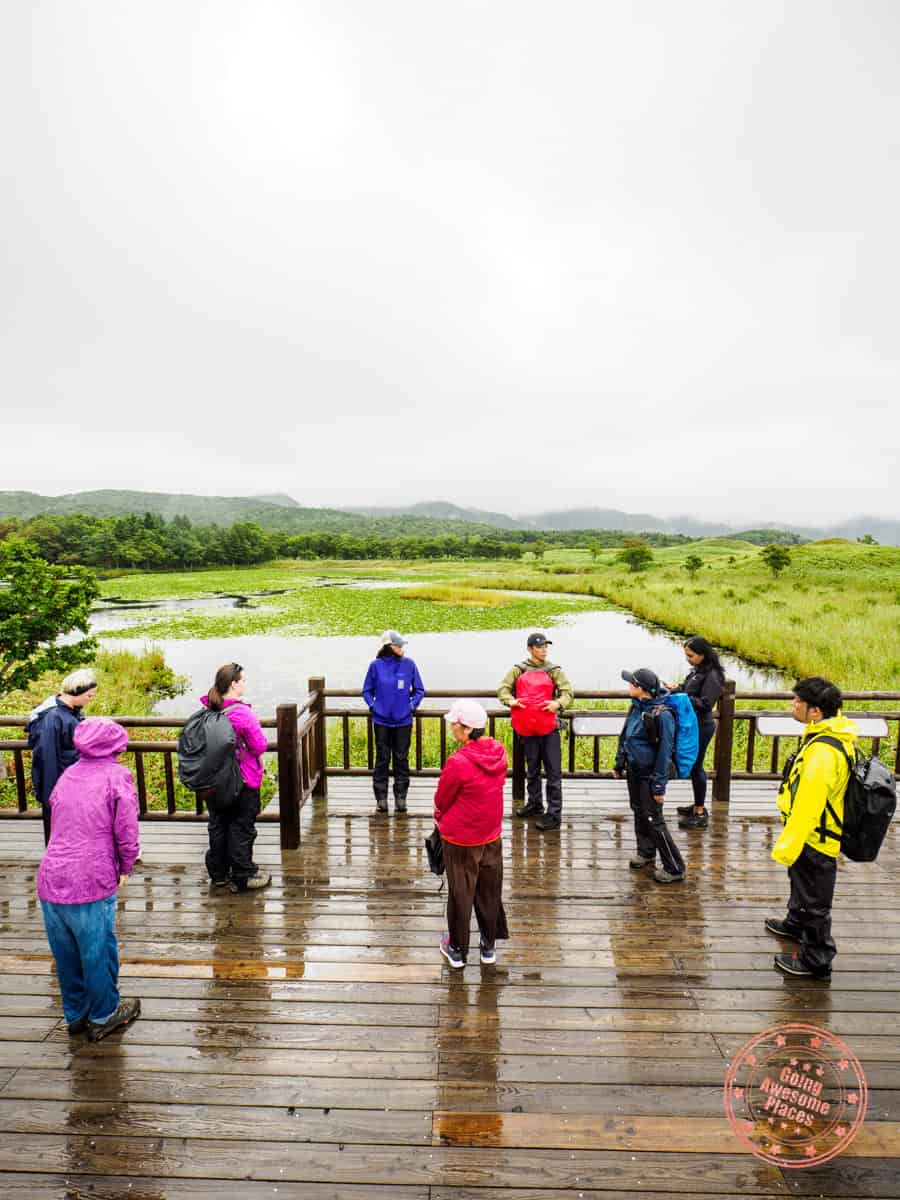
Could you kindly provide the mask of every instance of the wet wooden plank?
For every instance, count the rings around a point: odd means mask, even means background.
[[[69,1172],[65,1176],[27,1173],[6,1173],[3,1177],[3,1195],[11,1200],[209,1200],[212,1195],[218,1200],[429,1200],[429,1187],[408,1187],[322,1183],[289,1183],[279,1180],[276,1193],[271,1182],[235,1181],[219,1179],[182,1179],[85,1174]]]
[[[551,1148],[585,1150],[626,1150],[642,1152],[671,1152],[712,1155],[735,1153],[736,1138],[724,1115],[717,1118],[698,1118],[659,1116],[562,1116],[546,1113],[527,1114],[486,1112],[478,1113],[436,1111],[434,1115],[434,1139],[440,1145],[524,1148]],[[885,1158],[900,1142],[900,1124],[867,1121],[844,1153],[844,1157]]]
[[[48,1100],[30,1101],[26,1108],[20,1101],[0,1097],[0,1133],[75,1134],[110,1137],[149,1137],[214,1138],[246,1142],[265,1141],[417,1145],[429,1144],[433,1141],[432,1113],[423,1111],[397,1111],[385,1109],[334,1108],[330,1109],[241,1105],[212,1107],[165,1104],[80,1101],[74,1104]]]
[[[21,1134],[9,1145],[0,1144],[0,1170],[53,1173],[116,1174],[138,1178],[147,1177],[282,1181],[327,1181],[334,1184],[503,1186],[513,1188],[549,1187],[582,1190],[618,1187],[638,1191],[645,1188],[692,1195],[761,1193],[776,1196],[788,1194],[781,1172],[748,1155],[697,1156],[680,1154],[642,1154],[639,1161],[628,1152],[536,1150],[523,1151],[461,1147],[411,1147],[401,1156],[390,1146],[343,1147],[313,1143],[256,1142],[251,1152],[237,1143],[220,1140],[147,1139]]]

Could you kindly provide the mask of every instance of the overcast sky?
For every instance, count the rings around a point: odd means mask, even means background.
[[[4,0],[0,7],[0,361],[3,413],[0,488],[55,493],[101,487],[230,494],[283,490],[311,506],[439,499],[515,512],[588,505],[710,517],[823,521],[864,512],[897,517],[900,373],[900,5],[891,0],[578,0],[455,0],[246,0]]]

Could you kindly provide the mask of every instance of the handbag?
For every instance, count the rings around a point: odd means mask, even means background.
[[[439,876],[444,874],[445,870],[443,843],[439,829],[436,825],[431,834],[423,840],[431,872]]]

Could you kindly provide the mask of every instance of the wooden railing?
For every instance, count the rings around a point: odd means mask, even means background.
[[[269,739],[266,750],[276,753],[278,766],[278,809],[260,813],[259,821],[279,821],[282,848],[293,849],[300,845],[300,810],[310,796],[326,796],[327,790],[325,759],[324,679],[312,678],[309,682],[309,693],[301,702],[278,705],[274,718],[261,718],[263,730],[275,729],[275,737]],[[202,805],[195,797],[193,809],[178,809],[174,762],[177,751],[177,740],[145,740],[131,735],[124,753],[134,755],[134,774],[141,820],[206,821]],[[26,782],[26,759],[31,757],[25,737],[0,740],[0,754],[12,753],[16,808],[0,808],[0,819],[37,819],[41,815],[39,806],[29,806]],[[147,729],[180,730],[187,718],[117,716],[112,717],[128,731]],[[147,756],[160,756],[162,760],[161,797],[166,807],[153,807],[147,776]],[[27,717],[0,715],[0,728],[24,727]]]
[[[262,719],[263,728],[275,730],[267,749],[276,753],[278,765],[278,811],[262,812],[260,821],[279,821],[282,848],[293,849],[300,845],[300,810],[310,797],[327,797],[328,777],[370,776],[374,765],[373,721],[364,706],[329,705],[329,701],[362,700],[358,690],[327,689],[324,677],[310,677],[308,694],[301,702],[278,705],[274,718]],[[767,771],[754,770],[760,737],[759,718],[788,715],[786,708],[738,709],[737,701],[762,703],[791,701],[791,692],[739,692],[729,680],[717,708],[711,776],[715,800],[728,803],[733,780],[777,779],[781,737],[772,737]],[[412,775],[436,778],[451,749],[443,716],[449,704],[438,703],[464,697],[487,701],[488,733],[493,737],[509,723],[509,710],[499,705],[494,691],[430,691],[425,704],[415,713],[410,767]],[[198,801],[192,811],[177,808],[174,759],[178,740],[146,740],[130,739],[125,752],[133,754],[141,819],[194,821],[207,819]],[[900,776],[900,692],[845,692],[845,713],[851,717],[880,719],[895,724],[893,769]],[[27,740],[18,738],[0,740],[0,753],[12,753],[17,807],[0,809],[0,819],[40,818],[40,808],[28,805],[26,777]],[[569,733],[562,777],[577,779],[610,779],[612,772],[600,766],[600,736],[593,738],[590,769],[576,769],[576,738]],[[525,762],[520,738],[506,734],[512,745],[511,779],[513,799],[523,799],[525,792]],[[152,728],[175,730],[184,726],[185,718],[116,716],[115,720],[129,730]],[[166,807],[152,807],[145,760],[147,756],[162,755],[162,798]],[[438,765],[425,766],[424,722],[438,721]],[[576,691],[575,701],[619,701],[623,716],[629,699],[626,691]],[[354,759],[350,721],[366,721],[365,749],[361,762]],[[570,731],[572,718],[595,716],[603,709],[574,707],[565,712],[563,726]],[[0,728],[23,727],[27,719],[21,716],[0,716]],[[887,703],[891,709],[875,710],[853,708],[856,703]],[[874,753],[880,752],[882,737],[868,739]],[[735,737],[742,723],[746,723],[746,747],[742,736]],[[739,753],[743,766],[734,765]]]

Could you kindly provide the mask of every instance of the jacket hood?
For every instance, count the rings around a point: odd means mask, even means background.
[[[128,735],[125,729],[110,718],[100,717],[91,717],[81,721],[74,735],[74,746],[82,758],[103,758],[114,757],[124,750],[128,741]]]
[[[850,752],[854,746],[858,737],[858,731],[856,725],[839,711],[836,715],[818,722],[811,723],[806,726],[805,738],[809,738],[818,734],[826,734],[840,740]]]
[[[504,746],[498,740],[488,737],[483,737],[473,741],[466,742],[462,747],[461,751],[471,763],[490,776],[505,774],[507,767],[507,758]]]
[[[38,716],[47,711],[56,707],[57,697],[54,695],[49,697],[40,704],[35,707],[29,714],[28,721],[31,722],[37,719]]]

